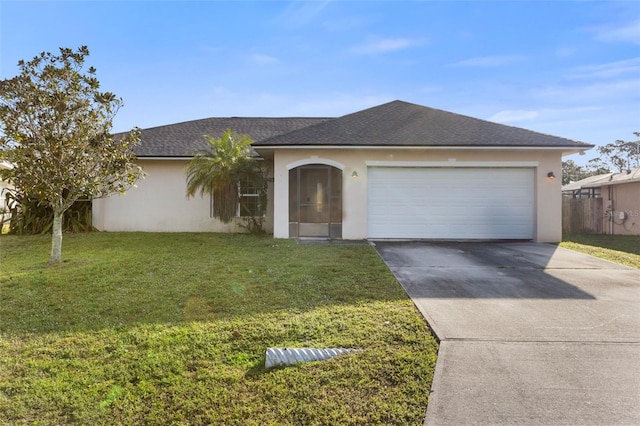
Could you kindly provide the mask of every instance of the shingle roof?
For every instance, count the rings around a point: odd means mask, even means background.
[[[588,177],[578,181],[567,184],[562,186],[562,191],[573,191],[584,188],[596,188],[606,186],[630,183],[640,182],[640,167],[629,169],[630,170],[617,173],[609,173]]]
[[[141,130],[141,143],[134,149],[137,157],[192,157],[198,150],[207,148],[205,135],[220,137],[225,130],[230,129],[240,134],[248,134],[255,142],[322,122],[328,118],[253,118],[231,117],[229,118],[210,118],[191,121],[145,129]]]
[[[627,171],[605,175],[606,178],[595,181],[584,183],[581,188],[593,188],[612,185],[623,184],[627,183],[640,182],[640,167],[632,169],[630,169]]]
[[[592,149],[593,145],[510,126],[495,123],[449,112],[400,101],[395,101],[337,118],[261,118],[245,117],[209,118],[156,127],[142,130],[141,143],[135,149],[135,154],[139,157],[191,157],[199,150],[207,148],[205,135],[218,137],[227,129],[250,136],[254,141],[253,146],[257,148],[268,146],[311,146],[315,145],[368,146],[514,147],[554,147],[580,149]]]
[[[609,181],[614,173],[608,173],[604,174],[598,175],[588,177],[562,186],[562,191],[572,191],[580,189],[591,183],[596,183],[602,181]]]
[[[487,121],[401,101],[395,101],[323,122],[291,132],[254,142],[254,147],[269,146],[298,146],[321,145],[360,146],[416,146],[523,147],[554,147],[591,148],[593,145]]]

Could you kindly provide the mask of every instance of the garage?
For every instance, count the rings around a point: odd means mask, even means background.
[[[367,186],[367,231],[369,239],[533,239],[535,224],[535,193],[534,168],[432,167],[368,167]]]

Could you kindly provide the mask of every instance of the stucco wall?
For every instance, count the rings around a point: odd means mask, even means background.
[[[320,163],[330,164],[343,170],[343,239],[363,239],[367,237],[367,164],[378,162],[441,162],[446,162],[447,167],[463,166],[472,163],[494,167],[525,164],[535,169],[535,195],[536,211],[535,235],[537,241],[546,242],[560,241],[561,237],[561,204],[560,179],[549,180],[546,173],[553,171],[557,177],[561,176],[561,155],[559,151],[449,150],[397,150],[299,149],[295,150],[281,150],[274,153],[273,168],[269,171],[275,182],[269,187],[267,216],[264,228],[278,238],[289,238],[289,206],[288,169],[296,165]],[[185,160],[139,160],[140,164],[148,175],[124,195],[117,195],[93,201],[93,223],[96,228],[107,231],[185,232],[242,232],[236,223],[224,224],[210,217],[210,201],[208,196],[186,199]],[[357,178],[350,177],[355,170],[358,174]]]
[[[461,167],[466,165],[498,167],[519,166],[525,165],[535,169],[535,201],[536,207],[535,240],[541,242],[556,242],[561,240],[561,151],[523,150],[447,150],[425,149],[397,150],[365,149],[279,149],[274,154],[274,221],[273,230],[275,238],[288,238],[289,227],[288,220],[288,169],[303,164],[331,164],[343,170],[343,239],[365,239],[367,235],[367,164],[372,165],[376,162],[395,162],[399,165],[409,162],[442,163],[446,162],[446,167]],[[552,170],[557,179],[549,179],[546,174]],[[354,170],[358,175],[357,179],[352,177]]]
[[[0,208],[4,208],[6,206],[5,201],[6,203],[6,191],[11,189],[13,187],[7,183],[3,181],[0,181]]]
[[[612,211],[612,216],[605,215],[603,226],[604,233],[618,235],[640,235],[640,182],[632,182],[630,183],[607,186],[601,188],[601,194],[604,200],[605,211]],[[626,218],[620,219],[620,212],[624,212]]]
[[[238,223],[239,219],[229,224],[224,224],[210,216],[210,198],[206,195],[202,198],[199,194],[188,200],[186,196],[186,178],[185,169],[187,160],[139,160],[139,164],[147,174],[146,178],[139,181],[135,187],[130,189],[123,195],[119,194],[93,201],[93,224],[97,229],[105,231],[181,232],[243,232]]]
[[[3,209],[7,207],[6,204],[6,191],[14,188],[13,187],[13,186],[7,182],[0,179],[0,209]],[[0,161],[0,169],[8,169],[12,167],[7,163],[3,161]]]

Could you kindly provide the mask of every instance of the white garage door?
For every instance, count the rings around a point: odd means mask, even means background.
[[[532,239],[534,230],[534,168],[416,168],[394,167],[369,167],[368,172],[368,238],[399,238],[404,239],[423,238],[446,239]]]

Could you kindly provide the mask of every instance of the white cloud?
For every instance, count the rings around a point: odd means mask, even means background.
[[[640,19],[636,19],[636,20],[620,26],[597,29],[596,40],[607,42],[627,42],[640,45]]]
[[[602,107],[588,106],[581,107],[553,108],[542,108],[535,110],[504,110],[499,112],[487,119],[490,121],[501,123],[511,123],[527,121],[553,120],[555,121],[562,120],[574,122],[578,120],[583,121],[586,113],[591,113],[602,110]]]
[[[630,78],[583,85],[567,85],[563,86],[555,85],[545,87],[533,90],[531,95],[534,97],[560,102],[572,101],[573,103],[596,102],[613,99],[620,103],[627,101],[632,101],[637,104],[637,94],[640,93],[640,78]]]
[[[391,101],[394,97],[379,93],[373,94],[366,93],[326,92],[295,93],[262,91],[238,90],[227,87],[216,86],[201,94],[198,104],[206,109],[197,113],[191,112],[192,117],[231,116],[303,117],[335,117],[350,113]]]
[[[293,29],[301,28],[307,26],[318,17],[318,16],[331,1],[332,0],[313,1],[295,0],[290,2],[289,2],[282,14],[276,19],[276,22],[281,24],[288,28]]]
[[[340,116],[358,111],[391,101],[393,98],[388,96],[374,95],[360,95],[349,93],[341,93],[336,93],[310,95],[307,100],[301,101],[302,98],[289,99],[290,102],[284,107],[289,111],[287,115],[302,116]]]
[[[575,73],[570,76],[570,78],[610,78],[629,73],[635,73],[636,75],[640,75],[640,57],[603,64],[583,66],[575,69]]]
[[[420,46],[426,43],[426,39],[396,38],[380,38],[372,37],[366,42],[351,48],[352,53],[364,55],[371,55],[380,54],[403,50],[408,48]]]
[[[560,47],[556,49],[555,54],[557,57],[564,58],[569,57],[575,54],[576,50],[574,48],[568,47]]]
[[[416,93],[425,94],[427,95],[444,91],[442,87],[434,86],[423,86],[425,87],[420,87],[416,89]]]
[[[249,55],[249,60],[255,64],[260,65],[266,65],[278,63],[279,61],[278,59],[272,56],[264,54],[256,53]]]
[[[204,45],[204,44],[199,47],[199,49],[202,51],[206,53],[217,53],[223,50],[223,47],[215,45]]]
[[[619,125],[620,121],[624,122],[624,117],[618,109],[607,106],[591,106],[564,107],[552,108],[534,106],[530,109],[524,110],[503,110],[487,119],[491,121],[528,129],[543,133],[596,144],[610,142],[611,134],[623,129],[616,129],[613,133],[611,129]]]
[[[526,121],[534,119],[539,116],[539,112],[535,111],[521,110],[505,110],[497,113],[492,116],[487,120],[500,123],[508,123]]]
[[[457,67],[483,67],[487,68],[494,67],[499,67],[523,61],[527,57],[519,55],[495,55],[491,56],[487,56],[471,58],[454,63],[448,64],[448,66]]]
[[[348,32],[360,31],[369,26],[375,24],[375,20],[371,17],[359,15],[358,16],[350,15],[351,16],[333,17],[327,19],[322,23],[322,27],[329,32],[337,32],[341,33]]]

